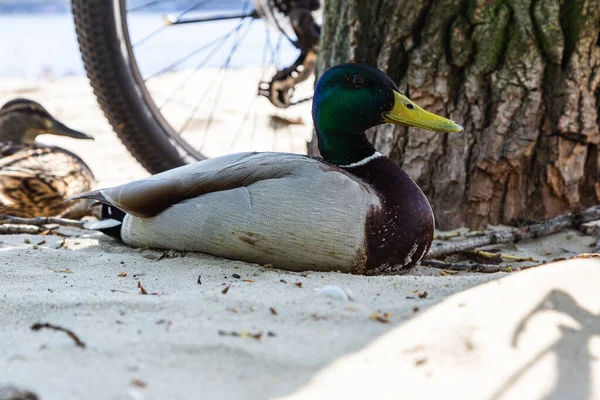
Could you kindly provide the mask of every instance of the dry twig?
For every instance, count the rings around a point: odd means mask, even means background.
[[[483,257],[492,259],[497,258],[504,259],[517,262],[538,262],[530,257],[520,257],[512,255],[499,253],[494,253],[485,251],[477,250],[467,250],[466,252]]]
[[[442,270],[457,271],[486,273],[507,272],[512,272],[516,270],[512,267],[506,266],[478,264],[456,263],[448,263],[436,260],[422,260],[421,264],[425,266]],[[526,266],[519,266],[517,270],[522,270],[538,266],[540,265],[530,265]]]
[[[37,234],[41,231],[38,226],[22,224],[2,224],[0,227],[0,234]]]
[[[19,224],[40,226],[52,224],[55,224],[63,226],[68,226],[80,228],[84,228],[85,221],[81,221],[63,218],[53,217],[44,217],[26,218],[18,217],[2,214],[0,214],[0,224]]]
[[[444,256],[463,251],[470,250],[480,247],[494,244],[509,243],[516,243],[522,240],[535,238],[549,235],[568,228],[575,228],[586,222],[600,219],[600,205],[586,209],[579,214],[569,214],[558,217],[543,223],[501,231],[490,232],[482,236],[447,242],[434,244],[427,255],[427,258],[434,258]]]
[[[75,342],[76,346],[83,348],[86,347],[85,343],[81,341],[77,335],[72,331],[68,329],[55,325],[48,323],[36,323],[29,328],[34,331],[38,331],[42,329],[50,329],[64,332]]]

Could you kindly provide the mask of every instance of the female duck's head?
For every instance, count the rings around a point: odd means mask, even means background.
[[[51,134],[79,139],[93,139],[91,136],[72,129],[64,125],[53,117],[38,103],[34,101],[26,99],[19,98],[10,101],[0,108],[0,143],[10,142],[17,144],[33,144],[37,136],[43,134]]]
[[[330,69],[323,74],[316,85],[313,103],[313,117],[319,138],[319,149],[324,157],[333,163],[342,164],[358,161],[361,157],[372,155],[373,149],[364,136],[365,130],[383,123],[390,123],[417,127],[438,132],[463,132],[463,127],[450,120],[425,111],[400,92],[395,83],[382,72],[372,67],[356,64],[341,64]]]

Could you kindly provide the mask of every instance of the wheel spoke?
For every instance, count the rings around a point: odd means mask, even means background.
[[[157,34],[162,31],[167,27],[174,25],[167,19],[165,19],[166,22],[158,28],[151,32],[135,43],[132,44],[132,47],[135,48],[140,45],[146,42]],[[190,12],[195,10],[201,6],[208,4],[216,0],[202,0],[188,8],[175,17],[174,16],[175,20],[178,20],[185,15]]]
[[[208,133],[208,131],[214,119],[214,114],[218,106],[223,90],[223,86],[225,82],[225,79],[222,79],[219,88],[217,92],[217,97],[214,103],[211,111],[209,115],[208,121],[205,127],[205,130],[200,148],[201,150],[204,144],[204,140]],[[235,53],[244,39],[247,35],[254,20],[251,20],[246,29],[243,33],[237,40],[229,54],[224,64],[221,68],[222,71],[227,69]]]
[[[237,15],[224,15],[208,17],[201,18],[179,19],[173,16],[167,16],[166,19],[169,25],[177,25],[193,23],[199,23],[219,21],[225,20],[238,19],[242,19],[251,17],[255,19],[259,18],[258,14],[254,11],[250,13],[241,14]]]
[[[214,85],[217,81],[217,79],[223,71],[229,64],[233,53],[237,47],[237,45],[239,42],[238,38],[240,29],[236,29],[237,34],[234,39],[234,43],[232,49],[234,49],[221,67],[217,73],[209,86],[205,91],[196,104],[190,115],[183,124],[178,131],[179,135],[186,129],[189,124],[194,118],[201,104],[210,90]],[[249,24],[246,25],[246,28],[252,24],[252,19]],[[239,27],[243,26],[243,20]]]
[[[272,48],[270,35],[270,31],[267,25],[265,23],[265,44],[263,47],[263,53],[261,61],[262,73],[261,77],[259,82],[263,82],[267,74],[269,65],[267,60],[270,54],[272,60],[273,57]],[[250,116],[250,113],[254,105],[256,100],[260,96],[254,96],[247,109],[242,120],[242,123],[239,127],[230,143],[230,148],[233,148],[237,144],[243,130]],[[253,139],[255,134],[256,126],[256,113],[253,117],[253,125],[251,133],[251,139]]]
[[[126,9],[126,12],[129,13],[134,12],[153,7],[155,5],[164,1],[166,0],[155,0],[133,7]],[[174,0],[167,0],[169,2]]]
[[[210,3],[216,0],[202,0],[190,7],[185,10],[178,15],[177,15],[176,19],[179,19],[190,12],[195,10],[199,8],[199,7]]]
[[[273,50],[272,54],[271,63],[274,64],[277,69],[281,68],[280,67],[280,52],[282,40],[281,34],[278,38],[276,45]]]
[[[182,63],[190,59],[190,58],[215,44],[219,44],[224,42],[228,38],[238,30],[239,25],[229,32],[217,38],[210,42],[203,45],[182,57],[165,67],[145,78],[144,79],[144,83],[151,79],[157,76],[172,71],[176,67]]]
[[[268,7],[268,11],[270,12],[272,20],[273,21],[280,32],[293,46],[297,48],[299,47],[297,39],[296,41],[289,37],[283,28],[281,27],[277,18],[277,16],[274,12],[273,8]]]
[[[178,149],[193,160],[218,155],[229,144],[229,150],[296,150],[300,145],[301,131],[282,122],[274,115],[269,122],[270,109],[263,109],[261,89],[269,85],[273,74],[281,70],[281,65],[288,57],[288,39],[295,47],[297,43],[284,20],[284,14],[275,13],[270,3],[266,13],[272,15],[276,28],[264,23],[265,34],[261,53],[253,53],[254,47],[247,49],[249,42],[255,43],[261,40],[260,30],[252,21],[261,18],[254,9],[252,0],[245,0],[232,7],[222,7],[220,2],[213,0],[188,0],[183,4],[177,0],[138,0],[136,5],[126,0],[130,8],[122,9],[123,17],[127,19],[127,13],[140,13],[148,21],[155,21],[155,25],[145,29],[141,26],[135,43],[129,44],[137,53],[143,44],[143,50],[153,51],[153,46],[174,43],[181,34],[186,41],[185,45],[171,46],[171,55],[140,54],[138,59],[154,61],[147,70],[148,76],[138,78],[152,99],[153,113],[161,117],[170,139]],[[199,27],[200,35],[192,33],[192,37],[198,37],[201,43],[187,41],[187,30],[171,31],[164,29],[170,26],[206,22],[206,26]],[[254,80],[260,76],[257,88],[244,86],[245,92],[237,93],[240,83]],[[214,133],[223,123],[231,130],[215,137]],[[249,54],[255,59],[251,62],[239,58],[243,54]],[[229,93],[234,93],[236,104],[229,104]],[[210,25],[211,21],[233,21],[229,23]],[[145,11],[155,13],[154,20],[145,16]],[[230,68],[239,66],[244,68],[238,73]],[[230,115],[230,107],[235,107],[235,115]],[[161,17],[165,18],[164,25],[157,22]],[[285,111],[281,118],[286,119]],[[259,90],[256,95],[252,90]]]
[[[140,45],[144,43],[148,40],[153,37],[160,32],[165,29],[168,25],[163,25],[158,28],[147,35],[143,37],[143,38],[132,44],[132,48],[135,48]]]
[[[220,48],[220,45],[224,43],[231,36],[236,33],[240,31],[244,24],[245,20],[242,20],[234,29],[223,37],[214,47],[209,54],[206,55],[199,64],[197,64],[195,68],[190,75],[188,75],[180,85],[171,92],[167,98],[161,105],[158,110],[160,110],[170,102],[174,95],[184,87],[189,81],[211,58]]]

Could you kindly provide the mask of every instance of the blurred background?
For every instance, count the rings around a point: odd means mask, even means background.
[[[191,152],[177,148],[185,162],[246,150],[306,152],[306,143],[311,134],[310,101],[313,79],[296,88],[295,97],[304,100],[297,107],[277,108],[265,97],[257,95],[260,81],[268,81],[280,70],[292,65],[300,53],[293,43],[292,27],[268,23],[268,18],[232,18],[236,16],[250,16],[257,4],[250,0],[125,0],[128,32],[140,78],[153,103],[165,119],[164,123],[176,138],[169,141],[186,144]],[[4,38],[0,45],[0,105],[16,97],[30,98],[40,103],[59,120],[71,127],[94,136],[96,140],[92,143],[45,135],[38,139],[43,143],[59,145],[78,154],[90,165],[101,186],[115,185],[148,174],[119,141],[101,110],[89,84],[79,48],[70,0],[0,0],[0,25]],[[169,25],[166,19],[193,20],[224,17],[228,18],[215,21]]]

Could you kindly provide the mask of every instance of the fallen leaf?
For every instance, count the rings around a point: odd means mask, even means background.
[[[377,312],[373,314],[368,318],[376,320],[383,323],[389,323],[391,318],[392,314],[388,312],[384,313],[382,313],[379,311],[377,311]]]
[[[252,338],[256,340],[260,340],[263,336],[263,332],[261,331],[260,331],[256,333],[249,333],[248,331],[244,330],[241,332],[232,331],[228,332],[223,330],[219,330],[218,333],[221,336],[227,336],[240,337],[244,338],[248,337]]]
[[[147,295],[148,294],[145,288],[142,286],[141,281],[138,281],[138,287],[140,290],[140,294],[145,295]]]
[[[143,381],[139,379],[132,379],[131,381],[131,385],[136,386],[140,388],[145,388],[149,385]]]
[[[252,333],[248,332],[245,330],[243,330],[240,335],[240,336],[244,338],[246,337],[250,337],[254,339],[259,340],[262,338],[263,334],[262,330],[257,333]]]
[[[273,122],[281,124],[285,126],[286,125],[305,125],[303,119],[299,117],[295,118],[278,115],[271,115],[271,117],[270,117]]]
[[[125,272],[120,272],[118,275],[118,277],[127,277],[127,273]]]
[[[225,295],[229,290],[231,286],[231,284],[228,285],[223,289],[221,293]]]
[[[466,339],[465,342],[465,346],[468,351],[469,351],[473,350],[474,346],[471,340],[470,339]]]

